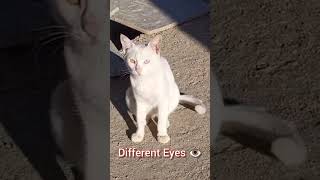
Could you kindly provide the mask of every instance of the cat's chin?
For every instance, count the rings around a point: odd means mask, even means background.
[[[130,74],[131,77],[135,78],[144,77],[142,76],[144,75],[140,74],[134,72]]]

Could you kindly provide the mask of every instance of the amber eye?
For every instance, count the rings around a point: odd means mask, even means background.
[[[131,61],[129,62],[135,64],[136,61],[133,59],[128,60]]]
[[[144,61],[144,64],[147,64],[151,61],[148,59]]]

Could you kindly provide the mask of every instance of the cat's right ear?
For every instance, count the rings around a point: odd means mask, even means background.
[[[120,34],[120,39],[122,46],[122,51],[125,55],[128,49],[133,47],[134,45],[134,43],[126,36],[122,34]]]

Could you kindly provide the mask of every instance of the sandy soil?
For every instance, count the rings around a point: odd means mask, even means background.
[[[214,3],[211,22],[213,31],[211,36],[207,26],[209,17],[203,17],[161,33],[163,36],[162,53],[169,61],[181,90],[197,96],[209,106],[209,51],[206,47],[211,37],[211,52],[212,68],[217,72],[225,96],[237,99],[247,104],[264,106],[272,113],[281,117],[287,121],[294,123],[305,141],[308,149],[308,161],[300,167],[289,169],[277,161],[248,148],[244,148],[227,138],[223,138],[219,143],[220,151],[216,153],[212,160],[212,172],[216,180],[246,180],[250,179],[265,180],[316,180],[320,178],[320,105],[320,90],[319,49],[320,45],[319,22],[320,2],[316,0],[309,1],[287,0],[282,1],[270,0],[255,1],[251,0],[225,0]],[[54,159],[53,148],[49,133],[47,110],[48,98],[59,74],[52,69],[58,69],[52,62],[60,57],[34,62],[30,48],[23,47],[18,50],[0,50],[2,59],[8,59],[6,63],[1,63],[0,79],[2,87],[12,87],[18,85],[11,92],[1,88],[0,105],[0,180],[36,180],[40,179],[53,180],[62,179]],[[133,144],[128,136],[134,128],[134,124],[126,112],[123,100],[124,91],[128,84],[128,79],[111,79],[111,88],[113,97],[110,102],[111,120],[111,155],[111,179],[209,179],[209,114],[199,115],[192,111],[181,107],[170,116],[171,126],[169,130],[171,141],[168,145],[160,145],[153,135],[156,127],[150,122],[144,141],[140,144]],[[197,148],[203,153],[199,159],[189,157],[170,160],[165,158],[141,159],[118,158],[118,148],[134,147],[138,149],[161,149],[167,147],[178,150],[189,150]],[[144,42],[151,37],[142,35],[135,40]],[[63,165],[68,177],[70,177],[70,170]],[[42,57],[47,57],[44,51]]]
[[[1,50],[0,79],[1,83],[0,94],[0,180],[59,180],[65,179],[63,172],[65,172],[67,179],[73,179],[68,166],[61,162],[57,163],[55,159],[55,148],[51,137],[48,113],[49,98],[52,91],[58,81],[64,78],[63,58],[57,49],[62,45],[46,46],[40,49],[32,49],[38,44],[26,44],[19,46]],[[121,116],[119,112],[124,115],[125,109],[123,102],[124,91],[128,84],[128,79],[111,79],[111,136],[111,164],[111,178],[116,179],[170,179],[174,177],[178,179],[209,179],[209,111],[204,115],[200,115],[189,109],[180,106],[170,117],[171,125],[169,131],[171,138],[171,142],[165,145],[158,143],[148,127],[146,130],[146,138],[141,144],[133,144],[127,134],[131,132],[135,127],[131,119],[125,116]],[[208,29],[209,16],[205,16],[182,26],[163,32],[162,53],[169,61],[181,91],[194,95],[202,99],[209,109],[209,51],[208,47],[210,36]],[[168,148],[176,150],[186,150],[187,158],[175,158],[171,160],[167,158],[141,159],[134,159],[118,158],[118,148],[124,148],[134,147],[138,149],[159,149]],[[189,150],[198,149],[203,153],[198,159],[189,156]],[[143,42],[151,38],[142,34],[135,40]],[[152,132],[156,133],[154,124],[150,123]]]
[[[210,158],[209,153],[209,111],[205,115],[200,115],[193,111],[181,106],[170,116],[170,123],[169,133],[171,137],[171,141],[167,144],[163,145],[156,141],[156,126],[152,121],[148,124],[144,141],[139,144],[132,143],[129,136],[135,128],[133,121],[126,113],[126,108],[124,100],[124,94],[129,82],[127,78],[111,79],[111,102],[110,107],[111,115],[110,140],[111,146],[110,163],[112,179],[135,179],[139,180],[148,179],[209,179]],[[178,27],[160,33],[162,34],[163,40],[161,48],[162,55],[168,59],[179,87],[182,92],[194,95],[202,99],[209,109],[209,68],[210,60],[208,44],[203,44],[191,37],[190,34],[184,32],[180,28],[192,31],[208,41],[210,35],[207,29],[209,20],[209,16],[204,16]],[[167,148],[174,150],[185,150],[188,155],[184,158],[175,158],[171,160],[167,158],[119,158],[118,153],[118,148],[136,148],[140,150],[153,150]],[[194,158],[188,154],[192,149],[199,149],[203,154],[198,158]],[[134,40],[141,42],[147,42],[152,37],[145,35],[141,35]]]
[[[213,11],[211,24],[213,29],[211,54],[213,62],[213,67],[221,81],[223,92],[226,97],[235,98],[247,104],[264,106],[270,112],[281,117],[287,121],[295,124],[306,143],[308,150],[308,161],[298,168],[286,168],[280,163],[276,161],[247,148],[227,151],[215,154],[212,168],[215,178],[220,180],[245,180],[249,179],[278,180],[311,180],[320,179],[320,161],[319,90],[320,86],[319,53],[319,28],[320,23],[319,19],[320,1],[314,1],[303,2],[295,0],[291,1],[276,1],[270,0],[257,1],[228,0],[224,1],[217,1],[212,7]],[[218,145],[222,149],[237,144],[228,139],[224,139]]]

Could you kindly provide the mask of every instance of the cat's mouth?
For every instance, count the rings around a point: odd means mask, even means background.
[[[142,72],[141,74],[141,71],[134,71],[138,74],[137,75],[141,76]]]
[[[137,77],[137,76],[141,76],[141,72],[138,72],[134,70],[130,70],[130,75]]]
[[[138,71],[133,71],[133,73],[132,74],[136,76],[141,76],[141,73],[137,72]]]

